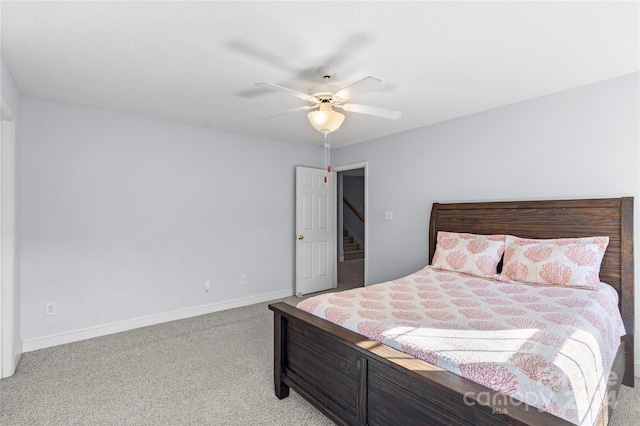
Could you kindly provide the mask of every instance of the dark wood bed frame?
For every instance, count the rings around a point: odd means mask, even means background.
[[[568,425],[565,420],[518,402],[480,385],[284,303],[277,303],[269,306],[274,313],[274,376],[276,396],[281,399],[287,397],[291,387],[336,423],[354,425],[491,425],[502,424],[525,425]],[[531,238],[551,238],[597,236],[610,236],[610,243],[601,266],[601,280],[613,286],[619,292],[619,306],[627,333],[622,339],[612,370],[608,397],[603,402],[597,424],[607,425],[615,404],[615,399],[621,383],[633,387],[634,373],[633,338],[634,334],[633,221],[633,197],[610,199],[433,204],[429,227],[429,261],[433,257],[437,232],[441,230],[482,234],[509,234]]]

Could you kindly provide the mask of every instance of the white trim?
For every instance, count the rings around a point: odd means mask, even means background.
[[[636,359],[634,362],[634,376],[636,377],[640,377],[640,360]]]
[[[16,273],[16,173],[15,146],[15,121],[9,107],[1,97],[0,108],[1,112],[0,121],[0,171],[1,175],[0,180],[0,378],[5,378],[14,374],[22,351],[18,336],[17,326]]]
[[[139,328],[211,313],[270,301],[295,295],[294,290],[290,288],[284,290],[221,302],[155,315],[117,322],[54,335],[31,339],[22,341],[22,351],[27,352],[107,335]]]

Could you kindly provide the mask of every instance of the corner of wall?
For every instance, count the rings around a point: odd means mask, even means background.
[[[2,99],[10,109],[14,119],[16,118],[19,112],[20,98],[20,93],[8,67],[6,65],[4,61],[0,58],[0,92]]]

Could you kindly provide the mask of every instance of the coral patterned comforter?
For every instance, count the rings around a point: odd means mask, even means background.
[[[618,295],[611,286],[601,283],[596,291],[592,290],[504,282],[435,269],[428,266],[414,274],[393,281],[336,293],[322,294],[299,302],[298,308],[416,357],[533,406],[580,425],[593,425],[606,392],[608,375],[622,335],[625,331],[618,308]]]

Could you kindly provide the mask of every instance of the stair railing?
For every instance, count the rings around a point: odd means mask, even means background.
[[[359,218],[361,222],[365,222],[365,220],[364,216],[360,213],[344,198],[343,197],[343,201],[350,210]]]

